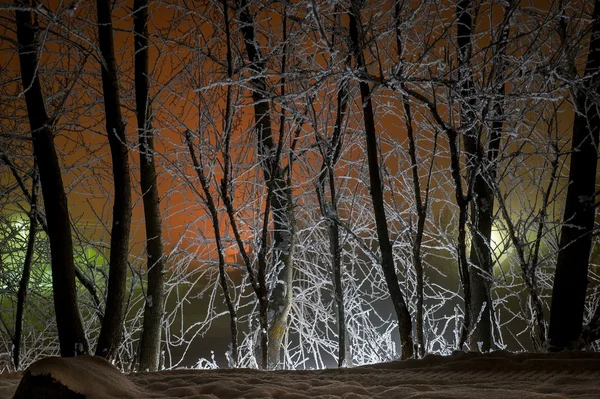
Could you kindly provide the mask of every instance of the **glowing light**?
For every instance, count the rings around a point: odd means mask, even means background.
[[[504,230],[500,230],[494,225],[492,228],[490,244],[491,248],[493,252],[494,260],[497,262],[496,265],[503,263],[507,259],[509,251],[509,242],[507,234]]]

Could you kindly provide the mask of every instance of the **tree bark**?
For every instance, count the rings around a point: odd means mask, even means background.
[[[461,350],[469,336],[472,317],[470,304],[472,294],[470,272],[466,252],[466,225],[468,209],[468,204],[470,200],[469,194],[465,194],[463,190],[462,177],[460,173],[460,159],[457,142],[458,138],[458,133],[453,129],[446,129],[450,152],[450,163],[451,173],[454,183],[456,203],[459,209],[458,232],[457,254],[459,275],[463,291],[465,307],[463,323],[457,349]],[[467,193],[470,191],[467,187]]]
[[[20,366],[20,356],[23,320],[24,309],[31,272],[31,267],[33,259],[37,228],[37,196],[38,174],[35,170],[32,181],[32,185],[30,205],[28,238],[25,257],[23,264],[23,269],[19,285],[17,296],[17,304],[15,324],[15,331],[13,341],[13,360],[16,371]]]
[[[491,280],[493,276],[493,266],[491,248],[491,239],[494,205],[494,191],[490,184],[496,177],[496,162],[503,124],[499,120],[502,107],[498,102],[493,103],[493,110],[498,113],[491,127],[487,158],[484,154],[484,146],[482,142],[482,126],[476,122],[475,109],[477,105],[474,95],[475,93],[471,60],[472,56],[472,40],[473,22],[471,12],[472,4],[471,0],[462,0],[457,3],[457,40],[459,48],[459,65],[460,91],[462,98],[460,105],[461,125],[467,127],[463,140],[467,162],[468,179],[472,186],[470,206],[470,215],[472,223],[471,238],[471,248],[469,257],[470,267],[469,277],[472,294],[469,306],[471,315],[470,336],[471,348],[486,352],[492,348],[492,304],[490,290]],[[506,45],[502,42],[495,62],[501,64]],[[503,79],[503,67],[495,69],[497,79]],[[503,82],[501,88],[495,91],[501,95],[505,91]],[[503,37],[509,32],[504,30]]]
[[[149,94],[148,59],[149,55],[148,44],[148,9],[150,5],[150,0],[134,0],[133,16],[134,20],[135,79],[136,113],[138,126],[140,163],[140,184],[143,198],[146,239],[148,277],[142,334],[140,345],[139,371],[154,371],[159,370],[161,337],[164,309],[164,282],[166,257],[164,251],[162,237],[162,222],[156,170],[154,156],[154,135],[151,122]]]
[[[99,45],[102,58],[101,72],[107,132],[111,153],[113,167],[114,191],[113,219],[112,224],[110,246],[110,264],[105,313],[96,349],[96,355],[109,359],[113,358],[120,345],[122,337],[122,327],[125,311],[126,297],[127,263],[129,247],[129,238],[132,208],[130,176],[127,141],[125,133],[125,124],[121,113],[117,71],[114,49],[111,9],[111,2],[107,0],[97,0],[97,15],[99,35]]]
[[[253,105],[254,109],[255,127],[258,143],[258,154],[260,158],[265,182],[272,185],[272,195],[271,202],[273,225],[273,262],[276,275],[275,284],[270,293],[268,302],[269,310],[268,346],[268,368],[273,369],[278,367],[280,360],[280,348],[287,328],[289,312],[291,308],[292,298],[292,280],[295,225],[292,194],[276,156],[277,148],[272,135],[270,100],[267,95],[266,72],[265,61],[256,44],[256,37],[253,18],[250,13],[249,6],[246,0],[239,0],[239,11],[242,33],[248,58],[250,63]]]
[[[403,295],[399,285],[394,262],[392,245],[390,241],[384,204],[383,191],[377,152],[377,136],[371,96],[371,90],[367,82],[361,81],[359,85],[363,109],[366,142],[370,182],[371,186],[370,190],[376,223],[376,228],[381,254],[381,264],[387,285],[398,319],[402,352],[401,356],[404,360],[413,356],[412,320]],[[366,67],[362,52],[362,37],[359,24],[359,7],[354,1],[352,8],[348,13],[350,28],[350,33],[355,62],[355,68],[360,71],[364,71]]]
[[[33,6],[27,1],[20,0],[16,3],[20,6],[16,13],[17,37],[19,45],[19,55],[21,74],[34,149],[34,154],[39,168],[43,199],[47,217],[48,237],[50,242],[53,296],[61,356],[67,357],[87,353],[88,347],[77,304],[77,293],[75,283],[75,266],[73,256],[73,247],[67,201],[58,158],[53,139],[54,121],[48,116],[39,78],[37,74],[38,66],[37,50],[38,44],[35,38],[35,31],[32,13],[28,8]]]
[[[319,140],[320,151],[323,157],[323,161],[319,174],[316,192],[322,216],[328,219],[328,235],[333,274],[334,295],[336,306],[338,326],[338,367],[344,367],[351,366],[352,361],[349,357],[347,349],[349,345],[347,338],[343,282],[342,248],[339,235],[339,214],[337,206],[337,199],[335,180],[335,166],[339,158],[342,144],[341,140],[342,132],[342,127],[347,110],[348,102],[348,82],[343,80],[337,92],[337,102],[336,119],[332,136],[327,145],[323,146],[323,140]],[[327,181],[329,183],[330,201],[326,201],[325,193]]]
[[[423,326],[424,318],[424,272],[421,252],[429,200],[429,189],[432,169],[437,143],[437,132],[435,136],[434,145],[432,152],[432,161],[429,170],[427,185],[425,191],[425,200],[422,199],[418,168],[418,164],[416,143],[413,126],[412,113],[409,97],[406,92],[402,94],[402,101],[405,119],[406,128],[409,141],[409,154],[411,165],[413,187],[417,220],[417,224],[416,229],[412,235],[412,262],[415,273],[416,281],[416,311],[415,317],[416,347],[418,356],[422,358],[425,354],[426,345]],[[403,51],[401,37],[402,34],[400,21],[401,4],[396,1],[395,8],[395,16],[396,48],[398,60],[401,61]],[[400,78],[403,71],[400,69],[397,74]],[[402,90],[405,90],[405,84],[401,83]]]
[[[409,154],[411,163],[413,186],[417,218],[417,225],[412,238],[412,262],[416,277],[416,296],[417,300],[416,307],[416,344],[418,356],[422,358],[426,352],[426,345],[424,333],[424,272],[422,254],[422,245],[423,241],[425,224],[428,213],[430,185],[437,144],[437,133],[436,133],[432,150],[432,158],[427,177],[427,184],[425,190],[425,199],[422,198],[419,178],[416,145],[412,123],[411,109],[409,101],[408,95],[403,95],[403,103],[406,119],[407,134],[409,139]]]
[[[575,117],[573,126],[572,147],[570,158],[569,184],[567,192],[560,238],[560,243],[553,288],[549,332],[550,350],[562,350],[576,347],[582,331],[590,253],[595,216],[594,200],[598,157],[598,145],[600,126],[600,111],[598,101],[600,79],[598,73],[600,69],[600,0],[595,0],[594,5],[591,36],[588,56],[582,86],[575,91]]]

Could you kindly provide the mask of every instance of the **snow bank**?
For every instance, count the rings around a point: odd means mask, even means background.
[[[126,397],[143,398],[266,398],[292,399],[327,398],[360,399],[365,398],[475,398],[479,399],[514,398],[523,399],[600,398],[600,354],[580,352],[569,352],[554,354],[510,354],[503,351],[489,354],[457,353],[450,357],[428,356],[421,360],[400,361],[348,369],[335,369],[316,371],[288,371],[266,372],[254,370],[178,370],[150,373],[122,374],[104,360],[92,357],[65,359],[51,358],[40,361],[30,368],[32,373],[50,374],[73,391],[84,393],[90,399]],[[14,373],[0,376],[0,398],[11,397],[19,382],[20,374]]]
[[[89,398],[105,399],[116,398],[136,398],[145,397],[145,392],[105,359],[93,356],[80,356],[71,358],[64,358],[54,357],[43,359],[31,365],[27,370],[32,376],[49,376],[59,383],[76,393],[82,394]]]

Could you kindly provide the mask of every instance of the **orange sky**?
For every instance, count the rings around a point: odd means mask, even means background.
[[[162,42],[155,38],[151,47],[152,93],[158,97],[153,106],[156,113],[153,124],[157,131],[156,148],[159,154],[156,159],[161,171],[160,190],[163,197],[162,210],[165,217],[165,240],[174,245],[181,235],[189,232],[191,237],[212,236],[208,219],[198,220],[206,214],[198,196],[183,182],[167,172],[181,163],[192,184],[200,190],[183,143],[182,134],[186,127],[196,132],[200,128],[203,138],[215,146],[221,138],[225,86],[210,86],[212,82],[222,81],[225,75],[223,66],[211,61],[211,55],[220,60],[219,51],[223,52],[222,33],[214,29],[213,22],[204,16],[212,11],[201,10],[183,15],[164,5],[151,7],[152,21],[151,32],[177,32],[182,35],[188,31],[195,31],[194,37],[183,37],[178,45]],[[112,215],[112,198],[105,196],[112,184],[110,173],[110,156],[105,135],[101,106],[88,104],[101,104],[99,65],[95,53],[87,58],[62,44],[51,42],[44,47],[41,59],[45,63],[56,59],[64,69],[78,69],[77,62],[86,59],[81,79],[76,85],[87,90],[72,92],[68,100],[69,114],[58,121],[60,130],[56,143],[63,151],[61,162],[70,171],[64,175],[65,185],[74,189],[68,194],[73,220],[99,224],[97,216],[106,223]],[[114,11],[115,39],[122,91],[123,112],[126,117],[129,141],[133,146],[137,144],[136,123],[133,110],[133,63],[132,22],[129,12],[130,2],[123,4],[118,2],[120,7]],[[80,37],[95,38],[94,6],[82,1],[73,19],[66,16],[67,3],[60,0],[46,2],[48,10],[60,17],[61,26],[54,25],[51,29],[64,33],[71,29],[73,41],[88,49],[91,45]],[[378,129],[398,140],[405,139],[405,129],[397,94],[381,96],[391,103],[391,113],[385,114],[382,107],[378,108]],[[245,158],[237,171],[247,173],[249,183],[238,187],[239,196],[246,199],[263,194],[263,187],[251,185],[252,181],[261,182],[260,170],[249,168],[254,150],[240,147],[235,155]],[[248,89],[239,93],[236,117],[237,140],[253,143],[250,130],[253,120]],[[134,179],[134,218],[136,222],[133,238],[139,248],[144,237],[142,205],[140,199],[137,165],[139,154],[133,150],[130,156]],[[265,15],[264,24],[269,24],[272,37],[260,36],[264,44],[281,36],[279,14],[272,12]],[[68,87],[70,80],[59,74],[44,74],[42,80],[44,87]],[[181,43],[184,39],[197,46],[208,45],[215,47],[212,54],[204,52],[200,60]],[[296,164],[295,174],[306,174],[312,162],[318,164],[319,156],[309,153],[305,164]],[[570,132],[572,116],[569,106],[565,104],[564,118],[560,121],[561,131]],[[394,154],[385,165],[393,174],[402,166]],[[478,20],[478,30],[488,30],[490,20],[483,8],[483,17]],[[317,105],[317,112],[333,112],[335,105],[333,101]],[[352,114],[347,129],[360,131],[361,121]],[[427,117],[427,111],[415,105],[415,124]],[[502,14],[494,9],[491,20],[494,24],[499,23]],[[430,31],[428,42],[437,38],[439,27]],[[52,114],[58,100],[48,98],[49,109]],[[18,60],[15,56],[6,66],[16,70]],[[384,56],[394,58],[395,48],[387,48]],[[172,78],[180,71],[188,72],[177,76],[186,78],[173,83]],[[257,209],[249,208],[243,211],[249,219]],[[2,54],[6,54],[10,43],[2,41]],[[488,39],[485,35],[477,42],[484,48]],[[318,48],[315,42],[306,42],[306,48]],[[228,260],[233,261],[234,247],[228,252]],[[201,97],[194,89],[206,86]],[[327,59],[316,57],[316,64],[323,64]],[[239,42],[235,51],[244,52]],[[227,222],[222,220],[222,229],[226,230]],[[70,58],[61,56],[64,52],[71,54]],[[274,132],[279,122],[274,118]],[[274,76],[271,83],[276,84],[278,77]],[[305,125],[306,132],[310,132],[311,126]],[[392,148],[383,143],[383,150]],[[263,208],[259,197],[258,210]],[[440,168],[448,161],[441,160]],[[216,177],[222,173],[217,168]],[[446,142],[440,137],[440,145]],[[247,201],[237,206],[248,205]],[[539,5],[548,4],[540,0]]]

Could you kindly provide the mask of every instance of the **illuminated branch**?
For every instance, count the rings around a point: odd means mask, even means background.
[[[202,151],[200,151],[199,158],[196,155],[190,130],[186,130],[185,137],[190,155],[204,194],[204,200],[209,210],[217,249],[220,285],[223,291],[230,318],[230,325],[232,345],[232,353],[233,367],[237,366],[239,357],[238,350],[238,340],[237,313],[233,303],[227,282],[227,277],[225,267],[224,249],[222,243],[219,222],[218,212],[205,175],[203,170],[202,157]]]

